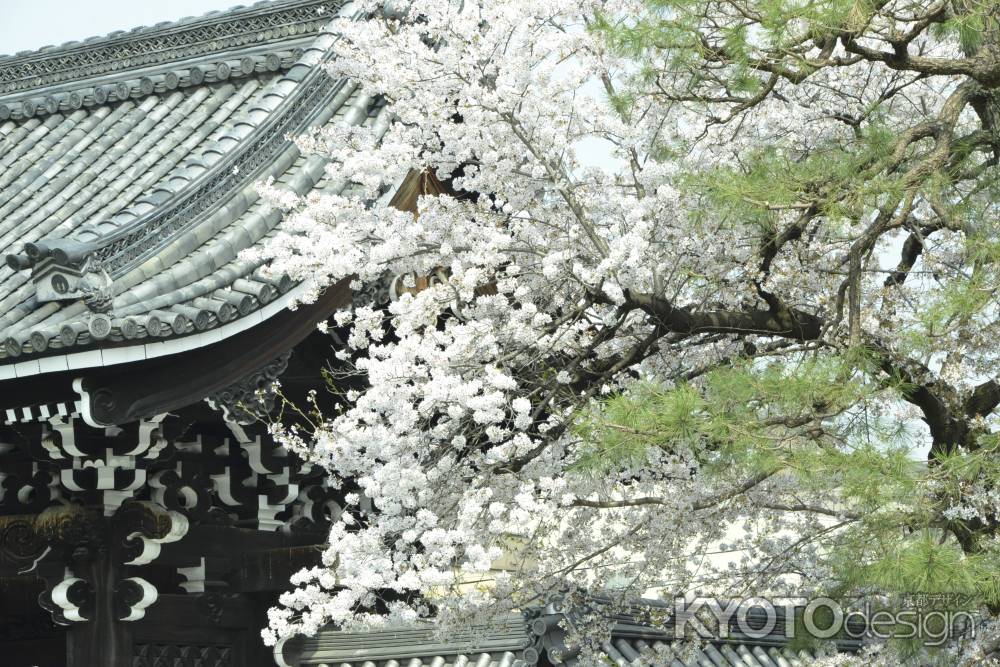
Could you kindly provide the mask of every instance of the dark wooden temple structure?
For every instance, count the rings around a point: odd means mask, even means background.
[[[390,122],[379,99],[363,95],[354,82],[332,80],[319,66],[336,36],[326,31],[332,17],[352,11],[339,0],[278,0],[0,58],[0,246],[7,261],[0,268],[0,664],[4,667],[250,667],[276,664],[258,636],[267,612],[296,570],[316,564],[339,498],[320,473],[278,446],[258,417],[274,406],[273,380],[293,399],[324,385],[320,372],[332,356],[333,341],[315,326],[354,299],[381,298],[377,291],[353,295],[345,283],[328,288],[312,305],[288,309],[303,286],[240,253],[265,243],[281,229],[281,215],[260,203],[253,184],[268,179],[296,194],[341,193],[351,185],[329,181],[322,158],[301,155],[289,137],[334,122],[385,128]]]

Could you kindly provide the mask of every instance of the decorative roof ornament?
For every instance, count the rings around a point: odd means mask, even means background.
[[[71,239],[59,239],[25,243],[21,253],[7,255],[6,262],[11,269],[18,271],[30,268],[38,300],[42,302],[84,299],[90,303],[100,303],[107,301],[110,310],[110,276],[92,261],[92,254],[96,249],[96,245]]]
[[[265,414],[274,409],[277,395],[275,384],[288,367],[291,351],[287,351],[262,368],[246,376],[237,382],[204,399],[211,408],[222,412],[225,421],[241,425],[248,425],[257,421],[260,415]]]
[[[97,259],[92,255],[87,258],[84,264],[80,287],[83,302],[93,314],[102,314],[106,316],[111,314],[114,294],[112,278]],[[110,331],[110,319],[108,325]]]
[[[351,309],[355,310],[362,307],[369,307],[377,310],[385,307],[393,300],[393,289],[399,277],[389,272],[385,272],[375,280],[362,283],[352,293]]]
[[[412,4],[411,0],[387,0],[382,4],[380,13],[383,18],[394,21],[404,21],[407,17]]]

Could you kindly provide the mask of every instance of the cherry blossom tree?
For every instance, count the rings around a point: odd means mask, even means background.
[[[332,158],[328,172],[344,193],[299,201],[267,184],[261,192],[287,214],[283,231],[267,249],[276,267],[321,288],[347,278],[358,288],[394,276],[395,301],[338,312],[329,326],[347,340],[338,356],[364,380],[335,413],[310,413],[309,426],[274,427],[288,446],[356,487],[331,533],[323,568],[302,573],[272,615],[268,641],[334,623],[353,628],[396,618],[448,617],[522,606],[564,590],[676,595],[707,587],[729,595],[962,593],[990,615],[999,606],[997,406],[1000,401],[997,292],[1000,252],[996,199],[1000,130],[1000,8],[989,0],[413,0],[407,4],[359,6],[368,18],[336,21],[336,56],[324,67],[386,102],[381,118],[367,129],[339,127],[298,139],[303,150]],[[409,174],[422,174],[418,214],[372,203]],[[964,649],[972,665],[996,646],[983,637]],[[721,549],[741,557],[709,559]]]

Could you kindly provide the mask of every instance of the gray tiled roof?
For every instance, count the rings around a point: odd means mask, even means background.
[[[618,639],[604,647],[603,653],[607,659],[607,664],[623,667],[630,665],[649,667],[808,667],[817,659],[805,650],[796,652],[786,648],[752,646],[744,644],[709,644],[691,654],[676,654],[667,643],[640,640]],[[345,656],[333,649],[317,647],[306,659],[294,666],[337,667],[527,667],[532,664],[512,651],[481,651],[477,648],[467,648],[459,652],[413,656],[411,651],[404,651],[396,658],[372,660],[367,654],[359,656],[356,650],[351,656]],[[561,664],[574,665],[576,661],[571,659]]]
[[[519,656],[533,644],[525,619],[519,615],[512,615],[489,626],[474,626],[464,633],[456,633],[445,639],[436,639],[431,628],[403,628],[376,632],[348,633],[331,630],[323,630],[315,637],[308,639],[294,651],[299,656],[291,657],[287,651],[278,651],[282,656],[279,665],[286,660],[293,666],[327,664],[339,667],[343,664],[362,666],[370,664],[382,667],[396,664],[405,667],[411,663],[415,665],[462,664],[464,658],[469,666],[511,667],[515,664],[523,664]]]
[[[29,118],[38,115],[69,111],[116,101],[268,71],[274,71],[294,60],[343,4],[343,0],[274,0],[257,4],[132,30],[0,57],[0,120]]]
[[[567,651],[557,624],[566,617],[562,614],[537,616],[532,623],[530,613],[511,615],[490,626],[474,626],[465,631],[440,638],[432,628],[403,628],[376,632],[352,633],[326,629],[314,637],[289,641],[275,650],[278,664],[296,667],[525,667],[538,664],[573,665],[580,663],[579,652]],[[784,640],[772,638],[719,640],[706,643],[700,648],[682,647],[670,640],[669,633],[646,626],[619,622],[612,627],[611,638],[600,646],[600,653],[607,664],[620,666],[709,667],[808,667],[817,659],[811,652],[789,648]]]
[[[335,36],[310,24],[270,38],[269,53],[282,54],[278,65],[248,66],[224,79],[207,75],[197,84],[147,92],[37,116],[0,119],[0,246],[9,263],[0,267],[0,379],[66,368],[75,353],[100,349],[103,361],[145,358],[142,350],[113,355],[107,350],[190,336],[225,329],[258,311],[294,287],[288,278],[267,276],[258,263],[240,259],[239,253],[274,236],[281,219],[278,213],[263,209],[253,184],[266,177],[299,194],[343,189],[343,184],[328,182],[321,158],[301,156],[286,135],[330,122],[388,125],[385,114],[351,82],[331,80],[313,65],[324,58]],[[290,16],[298,9],[332,8],[335,3],[312,0],[283,0],[123,35],[132,38],[180,34],[192,26],[215,35],[213,25],[234,26],[233,19]],[[50,298],[40,292],[39,274],[53,266],[113,279],[98,292],[111,298],[110,312],[80,298]],[[4,67],[23,67],[35,56],[58,57],[79,50],[71,46],[0,60],[0,103],[4,102]],[[93,49],[121,44],[122,34],[83,43]],[[96,363],[76,355],[81,365]],[[211,62],[219,52],[204,56]]]

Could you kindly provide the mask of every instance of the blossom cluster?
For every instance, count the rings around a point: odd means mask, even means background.
[[[356,286],[397,276],[400,296],[385,308],[366,306],[338,313],[328,325],[347,332],[342,356],[366,376],[366,389],[350,392],[345,408],[306,431],[275,427],[279,440],[356,488],[332,529],[323,567],[300,573],[270,617],[269,642],[334,623],[345,629],[526,604],[567,588],[681,592],[731,582],[777,590],[820,589],[833,575],[822,548],[800,536],[828,534],[832,520],[850,520],[830,491],[800,488],[785,474],[747,482],[745,470],[703,472],[718,446],[699,433],[594,467],[578,427],[581,411],[640,380],[674,388],[733,358],[843,350],[852,340],[875,341],[888,357],[920,357],[905,369],[915,381],[938,373],[960,392],[996,368],[994,311],[942,315],[931,339],[927,310],[966,277],[966,231],[949,229],[922,244],[924,256],[910,281],[892,290],[885,285],[905,236],[939,216],[939,204],[923,193],[909,201],[906,222],[878,229],[855,288],[845,282],[851,250],[878,222],[886,196],[863,193],[850,201],[838,201],[775,248],[774,229],[794,228],[810,206],[793,199],[759,202],[750,186],[728,193],[720,169],[738,176],[747,157],[808,165],[841,145],[857,147],[857,171],[868,168],[863,146],[876,144],[883,128],[946,112],[957,87],[953,80],[914,75],[816,46],[808,57],[848,63],[801,80],[779,79],[757,100],[739,104],[720,73],[689,72],[664,56],[654,83],[628,50],[616,50],[594,25],[598,16],[646,16],[650,6],[633,0],[414,1],[401,8],[359,3],[368,21],[338,19],[330,75],[354,81],[364,99],[385,99],[384,121],[360,128],[332,125],[298,140],[301,151],[329,158],[327,177],[343,191],[302,200],[267,183],[259,188],[267,204],[285,210],[285,221],[266,251],[274,266],[319,290],[344,279]],[[819,333],[787,350],[787,331],[676,323],[681,316],[775,313],[775,302],[825,323]],[[422,174],[448,186],[446,195],[420,197],[416,214],[373,203],[408,175]],[[775,443],[790,442],[807,423],[820,438],[831,422],[819,417],[810,422],[774,422]],[[920,50],[928,57],[954,55],[954,42],[921,37]],[[885,398],[871,410],[918,422],[897,399]],[[845,317],[848,289],[854,290],[860,318]],[[975,124],[974,112],[965,109],[955,122],[957,129]],[[609,102],[627,91],[635,96],[627,110]],[[832,507],[829,511],[787,511],[792,507]],[[753,214],[734,216],[733,199]]]

